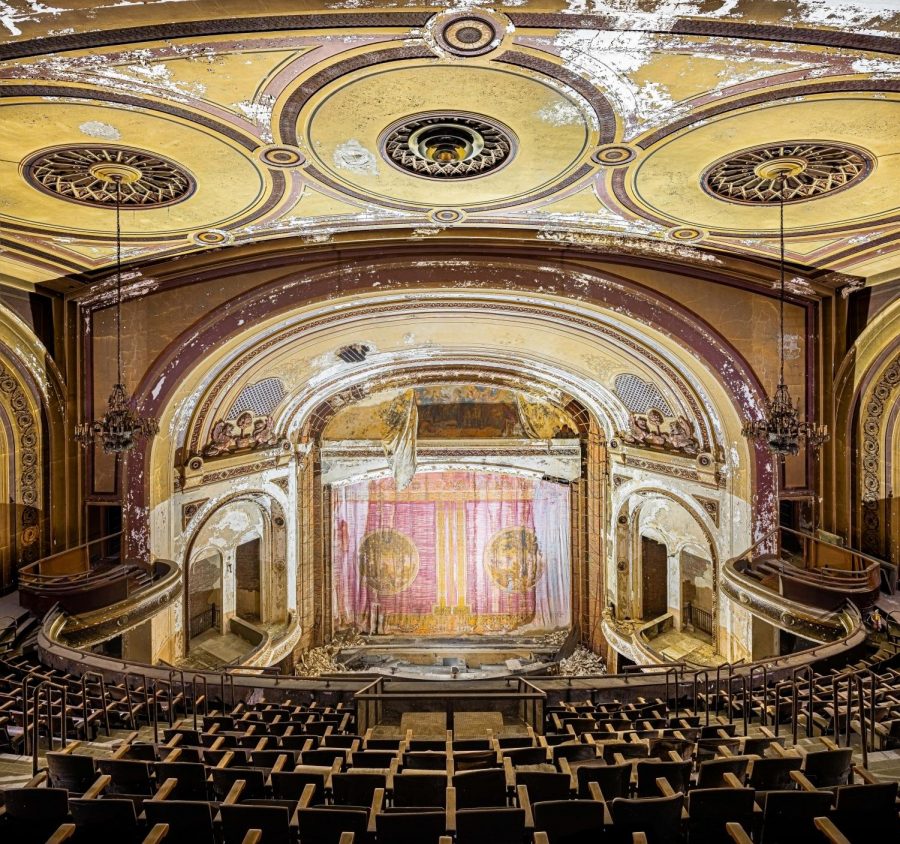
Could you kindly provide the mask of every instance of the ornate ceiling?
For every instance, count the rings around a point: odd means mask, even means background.
[[[772,188],[785,172],[791,187],[785,211],[788,257],[806,277],[839,285],[849,275],[888,281],[900,270],[900,151],[897,128],[900,124],[900,11],[893,0],[759,2],[755,1],[521,0],[491,10],[473,5],[336,3],[248,3],[169,0],[109,4],[64,0],[66,7],[8,0],[0,8],[0,279],[12,284],[86,282],[112,263],[115,185],[110,176],[121,177],[126,261],[141,261],[273,238],[291,238],[299,246],[381,239],[493,237],[591,245],[718,261],[777,258],[778,211]]]

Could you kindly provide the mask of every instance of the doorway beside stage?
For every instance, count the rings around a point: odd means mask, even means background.
[[[641,591],[643,608],[642,615],[643,620],[652,620],[666,613],[669,605],[668,594],[667,549],[665,545],[645,536],[641,536]]]

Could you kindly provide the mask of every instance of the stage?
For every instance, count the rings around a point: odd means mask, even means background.
[[[421,639],[398,636],[373,636],[339,649],[335,659],[350,670],[411,679],[445,680],[450,679],[465,680],[556,673],[559,651],[568,637],[568,631],[562,630],[554,634],[539,636],[466,636],[446,638],[436,637]]]
[[[534,477],[490,471],[436,471],[418,473],[409,484],[399,489],[393,478],[358,480],[335,486],[332,492],[332,628],[336,637],[349,630],[364,634],[382,647],[393,641],[416,642],[416,647],[444,651],[444,641],[457,646],[463,639],[478,647],[490,640],[489,650],[502,651],[513,642],[519,643],[571,628],[570,490],[567,484]],[[511,658],[520,659],[525,650],[517,645]]]

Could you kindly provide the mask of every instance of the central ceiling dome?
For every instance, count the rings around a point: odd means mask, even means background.
[[[584,99],[555,80],[533,70],[506,65],[476,66],[436,63],[428,60],[375,65],[342,75],[307,96],[296,120],[296,134],[310,162],[305,172],[355,202],[374,203],[401,211],[453,207],[470,211],[506,207],[540,199],[558,191],[577,178],[584,179],[597,168],[589,159],[599,139],[595,116]],[[347,115],[354,115],[348,127]]]

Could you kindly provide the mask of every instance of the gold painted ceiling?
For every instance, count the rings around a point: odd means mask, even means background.
[[[895,0],[757,2],[753,0],[572,0],[562,3],[522,0],[488,9],[466,4],[377,4],[359,0],[323,4],[189,0],[95,3],[0,0],[0,280],[20,286],[85,284],[112,263],[115,214],[108,173],[124,172],[122,226],[127,263],[273,238],[288,238],[300,246],[368,240],[473,237],[534,239],[718,261],[777,258],[778,207],[771,200],[772,160],[795,178],[796,193],[785,207],[788,258],[800,274],[825,285],[846,283],[848,275],[888,281],[900,273],[900,38],[900,4]],[[443,153],[427,139],[449,131],[457,146]],[[434,165],[466,146],[464,165]]]

